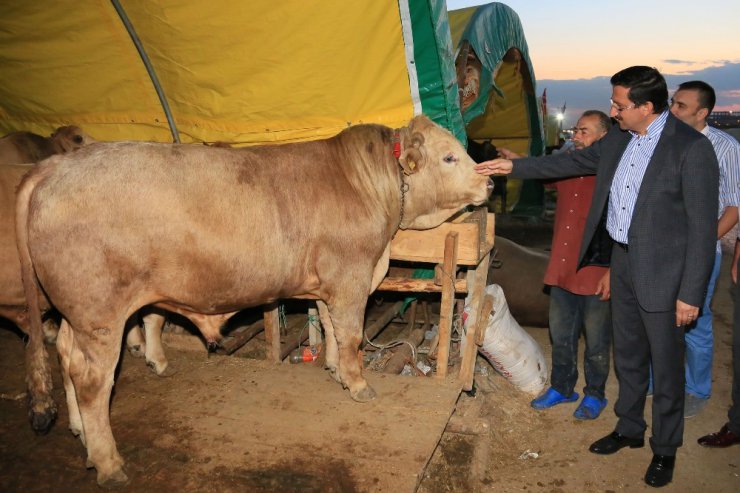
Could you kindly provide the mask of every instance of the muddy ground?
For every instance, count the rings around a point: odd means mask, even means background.
[[[240,396],[222,394],[222,390],[235,376],[212,382],[207,392],[194,398],[191,393],[202,384],[202,375],[195,371],[204,362],[203,352],[179,343],[165,348],[179,372],[165,379],[153,375],[140,360],[125,355],[112,405],[112,427],[132,482],[121,491],[185,491],[189,492],[262,491],[340,492],[363,491],[399,491],[375,475],[375,481],[358,482],[352,457],[366,457],[366,452],[344,444],[335,451],[313,451],[306,438],[297,433],[284,442],[299,452],[291,463],[261,468],[254,452],[233,450],[228,457],[217,456],[214,451],[223,449],[223,442],[215,443],[209,433],[212,428],[229,428],[219,435],[225,440],[234,433],[255,435],[255,444],[266,455],[273,430],[238,427],[239,420],[195,420],[189,415],[206,416],[210,405],[214,414]],[[588,445],[612,430],[616,422],[613,410],[618,381],[611,373],[606,394],[611,403],[600,419],[586,423],[571,417],[577,404],[566,404],[540,413],[528,407],[532,396],[521,393],[479,357],[475,396],[461,393],[446,429],[435,448],[434,439],[426,452],[410,459],[421,468],[416,490],[425,493],[475,491],[598,492],[647,491],[642,478],[652,455],[649,449],[625,449],[610,457],[597,456],[588,452]],[[35,436],[27,423],[23,392],[23,343],[19,335],[3,327],[0,338],[0,491],[97,491],[94,470],[85,470],[85,453],[78,440],[69,433],[61,381],[58,375],[55,354],[51,348],[55,371],[55,397],[60,409],[60,417],[48,436]],[[740,492],[740,445],[726,450],[705,450],[695,442],[700,435],[717,430],[725,421],[730,400],[731,370],[730,354],[732,301],[729,290],[729,256],[725,256],[721,280],[715,298],[715,352],[713,397],[701,415],[686,421],[684,445],[679,451],[674,481],[664,492]],[[265,385],[257,371],[238,384],[247,391],[245,407],[256,398],[247,392]],[[549,362],[550,347],[546,328],[525,328],[539,342]],[[335,394],[339,408],[348,396],[332,381],[320,391]],[[399,406],[400,395],[382,395],[378,405]],[[337,432],[356,426],[350,410]],[[295,391],[310,392],[306,379],[296,378]],[[380,453],[393,463],[389,437]],[[228,358],[261,356],[259,349]],[[650,398],[645,412],[650,423]],[[302,409],[292,409],[298,420]],[[123,421],[141,425],[123,427]],[[402,440],[413,441],[414,436],[402,436]],[[308,424],[315,416],[305,417]]]

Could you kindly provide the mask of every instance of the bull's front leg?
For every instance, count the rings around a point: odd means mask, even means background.
[[[367,299],[365,295],[361,300],[345,303],[335,303],[328,305],[330,316],[333,326],[337,345],[339,362],[338,373],[340,382],[348,389],[352,398],[359,402],[368,402],[376,397],[376,392],[369,386],[362,373],[362,368],[357,354],[362,340],[364,312]]]
[[[162,334],[165,321],[165,315],[155,312],[143,315],[142,322],[144,328],[146,341],[145,358],[148,366],[153,369],[157,375],[165,377],[173,375],[175,371],[168,361],[163,349],[162,340]]]

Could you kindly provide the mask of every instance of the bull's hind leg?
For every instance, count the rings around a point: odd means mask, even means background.
[[[28,334],[29,340],[25,351],[25,355],[27,372],[26,377],[29,399],[28,415],[32,427],[36,433],[41,434],[47,433],[57,418],[57,409],[51,393],[53,387],[49,362],[48,353],[44,344],[43,335],[24,327],[24,331]]]
[[[124,320],[114,323],[88,326],[81,330],[71,325],[71,341],[68,360],[68,372],[75,390],[85,437],[88,456],[88,465],[96,468],[98,485],[105,487],[116,487],[127,483],[128,479],[123,469],[124,461],[118,453],[110,425],[109,405],[114,379],[114,373],[120,353]]]
[[[338,348],[339,362],[338,372],[340,381],[350,392],[351,397],[358,402],[366,402],[376,398],[376,393],[368,384],[362,374],[362,370],[358,356],[359,347],[362,341],[364,312],[366,304],[366,296],[360,300],[348,303],[334,303],[328,306]]]
[[[74,386],[70,377],[69,372],[70,359],[73,342],[72,335],[68,323],[63,318],[59,328],[56,345],[61,367],[69,416],[69,429],[74,435],[79,437],[83,444],[86,445],[83,426]]]
[[[330,372],[331,376],[337,381],[341,383],[338,371],[339,369],[339,356],[337,342],[334,330],[328,308],[324,302],[317,300],[317,305],[320,320],[325,332],[325,353],[326,367]]]

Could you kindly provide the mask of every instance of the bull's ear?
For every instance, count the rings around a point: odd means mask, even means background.
[[[401,156],[399,158],[399,162],[405,174],[408,175],[415,173],[423,166],[424,159],[420,150],[415,147],[410,147],[405,149]]]

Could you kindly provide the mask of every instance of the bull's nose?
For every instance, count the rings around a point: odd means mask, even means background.
[[[492,179],[490,178],[488,178],[486,185],[486,187],[489,193],[493,191],[494,187],[494,183]]]

